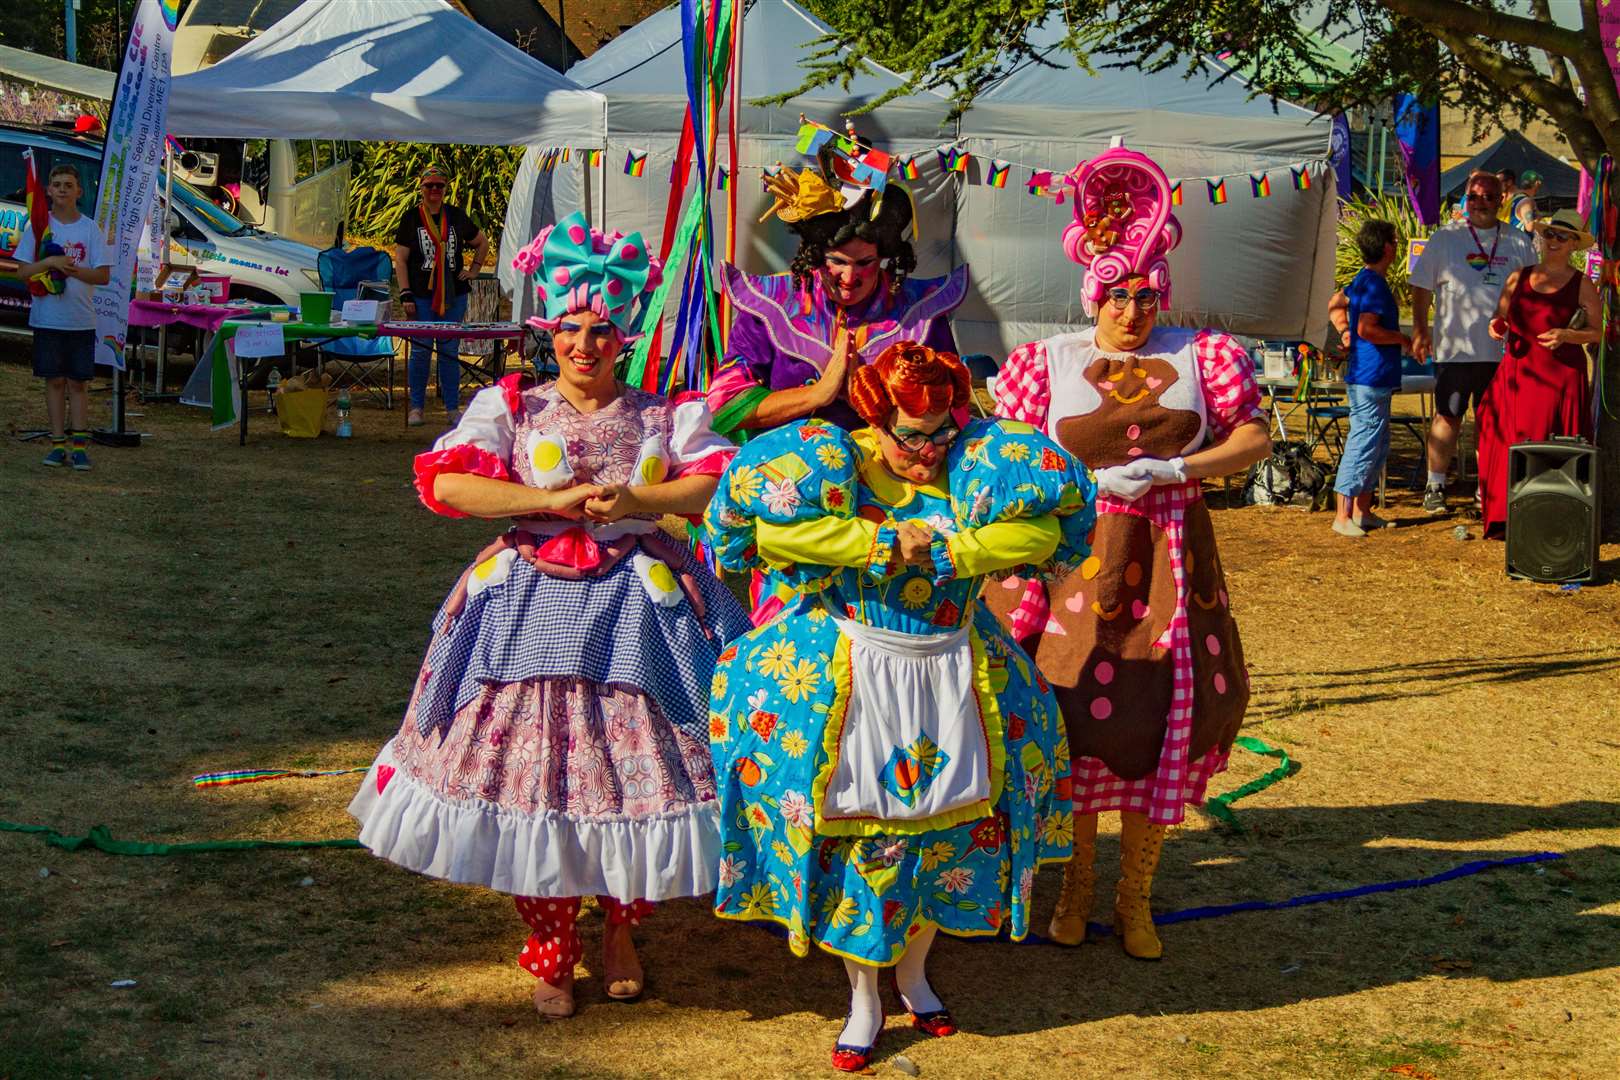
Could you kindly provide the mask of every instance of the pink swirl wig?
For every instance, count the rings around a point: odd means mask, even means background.
[[[1094,316],[1108,289],[1136,276],[1145,276],[1150,286],[1162,293],[1161,307],[1169,308],[1171,283],[1167,255],[1181,241],[1181,226],[1171,211],[1171,187],[1165,172],[1147,155],[1120,147],[1114,147],[1079,165],[1063,179],[1073,194],[1073,221],[1066,226],[1061,237],[1066,256],[1085,267],[1081,298],[1088,313]],[[1130,210],[1123,221],[1115,220],[1109,228],[1118,234],[1111,244],[1095,245],[1086,218],[1107,214],[1108,196],[1123,194]]]

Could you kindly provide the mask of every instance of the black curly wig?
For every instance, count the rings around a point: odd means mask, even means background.
[[[895,185],[883,197],[876,219],[872,217],[871,208],[875,193],[868,192],[851,208],[810,218],[789,225],[800,238],[799,250],[789,266],[796,286],[802,289],[809,288],[814,275],[823,267],[828,252],[856,239],[872,242],[881,261],[890,263],[890,290],[897,289],[918,263],[913,248],[904,233],[912,221],[912,204],[906,192]]]

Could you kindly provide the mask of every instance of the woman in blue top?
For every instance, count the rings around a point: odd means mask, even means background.
[[[1359,537],[1386,524],[1370,511],[1372,490],[1387,456],[1390,438],[1389,423],[1393,395],[1401,384],[1401,355],[1412,345],[1409,337],[1400,330],[1398,305],[1384,275],[1396,256],[1396,230],[1390,222],[1370,219],[1364,223],[1356,239],[1365,266],[1333,300],[1331,309],[1349,351],[1346,379],[1350,409],[1350,426],[1336,480],[1337,512],[1332,527],[1340,536]]]

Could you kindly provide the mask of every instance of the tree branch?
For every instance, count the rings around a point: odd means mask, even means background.
[[[1448,28],[1436,26],[1432,29],[1438,39],[1464,64],[1507,94],[1523,98],[1552,117],[1583,161],[1594,162],[1604,149],[1605,142],[1599,129],[1587,115],[1576,95],[1525,66],[1511,61],[1494,49],[1479,43],[1476,39]]]
[[[1588,114],[1603,135],[1609,152],[1620,159],[1620,95],[1603,49],[1595,0],[1581,0],[1583,34],[1588,46],[1572,62],[1586,92]]]
[[[1577,59],[1590,48],[1586,36],[1577,31],[1563,29],[1554,24],[1484,9],[1456,0],[1379,0],[1392,12],[1421,23],[1440,36],[1441,31],[1461,33],[1539,48],[1551,54]]]
[[[1575,92],[1570,76],[1568,67],[1562,56],[1548,54],[1547,58],[1552,82],[1571,94]],[[1531,0],[1531,9],[1537,20],[1547,24],[1553,24],[1549,0]]]

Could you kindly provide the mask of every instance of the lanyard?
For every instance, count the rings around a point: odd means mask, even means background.
[[[1477,249],[1477,253],[1485,258],[1485,266],[1478,268],[1482,272],[1488,272],[1493,262],[1501,238],[1502,226],[1497,224],[1491,252],[1487,255],[1484,249],[1483,244],[1471,222],[1469,222],[1468,227]]]

